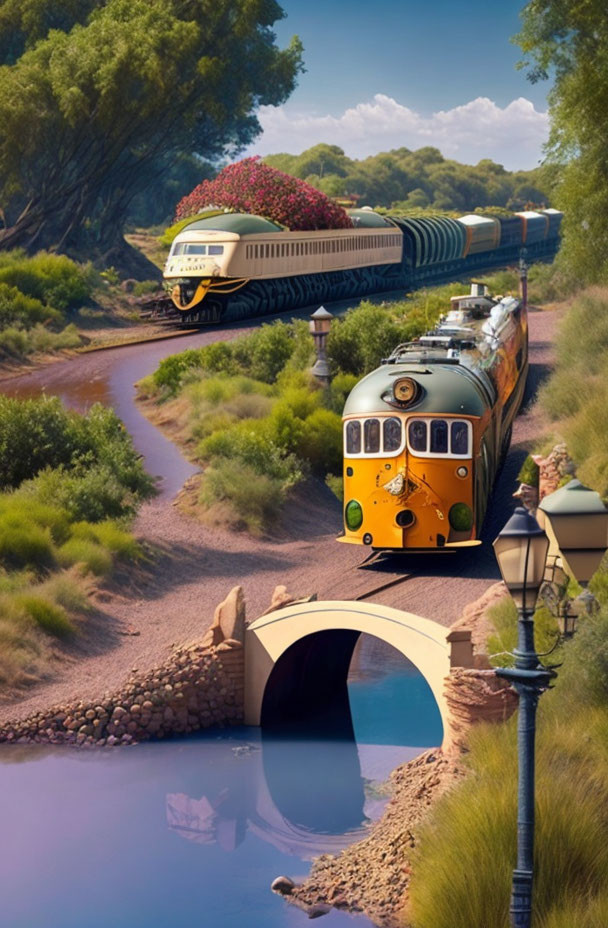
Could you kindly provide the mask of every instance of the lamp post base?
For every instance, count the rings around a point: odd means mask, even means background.
[[[512,889],[510,911],[512,928],[530,928],[531,924],[533,874],[531,870],[524,870],[514,869],[513,874]]]

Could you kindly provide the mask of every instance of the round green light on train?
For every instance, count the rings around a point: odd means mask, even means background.
[[[456,531],[461,532],[470,531],[473,526],[473,513],[471,508],[465,503],[460,502],[455,504],[450,508],[448,517],[450,526]]]
[[[354,531],[358,530],[361,526],[363,521],[363,513],[361,504],[354,500],[350,500],[345,507],[345,521],[349,530]]]

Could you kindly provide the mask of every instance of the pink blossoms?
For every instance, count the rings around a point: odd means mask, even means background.
[[[352,223],[346,212],[325,195],[308,184],[265,164],[257,157],[251,157],[225,167],[212,181],[205,180],[179,202],[176,212],[176,221],[198,214],[211,205],[265,217],[293,231],[302,231],[324,229],[351,228]]]

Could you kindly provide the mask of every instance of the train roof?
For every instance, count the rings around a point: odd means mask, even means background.
[[[239,235],[262,234],[283,231],[282,227],[260,216],[244,213],[222,213],[194,221],[183,228],[179,234],[192,231],[223,231]]]
[[[344,416],[387,414],[397,411],[415,415],[436,414],[473,416],[478,417],[483,415],[494,401],[494,389],[488,377],[455,360],[440,357],[429,352],[427,358],[410,359],[395,363],[384,364],[369,374],[356,384],[347,399],[344,409]],[[388,401],[393,399],[392,387],[398,376],[409,377],[418,383],[421,389],[420,398],[410,406],[401,408]]]
[[[368,207],[347,209],[348,216],[352,220],[355,227],[362,228],[394,228],[394,224]]]

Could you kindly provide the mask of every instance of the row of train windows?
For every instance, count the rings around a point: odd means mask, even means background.
[[[384,247],[394,247],[400,244],[401,239],[399,235],[370,235],[353,238],[327,239],[318,241],[269,243],[246,245],[246,259],[253,259],[340,253]]]
[[[459,457],[471,457],[472,432],[470,423],[465,420],[448,420],[437,418],[429,419],[409,419],[407,426],[407,436],[408,448],[412,453],[426,456],[447,455]],[[403,426],[401,420],[395,417],[349,420],[346,425],[345,434],[345,449],[348,456],[363,454],[376,455],[381,454],[388,455],[398,453],[403,446]]]
[[[187,243],[182,243],[175,244],[172,251],[172,256],[183,255],[222,255],[224,252],[224,245],[210,245]]]

